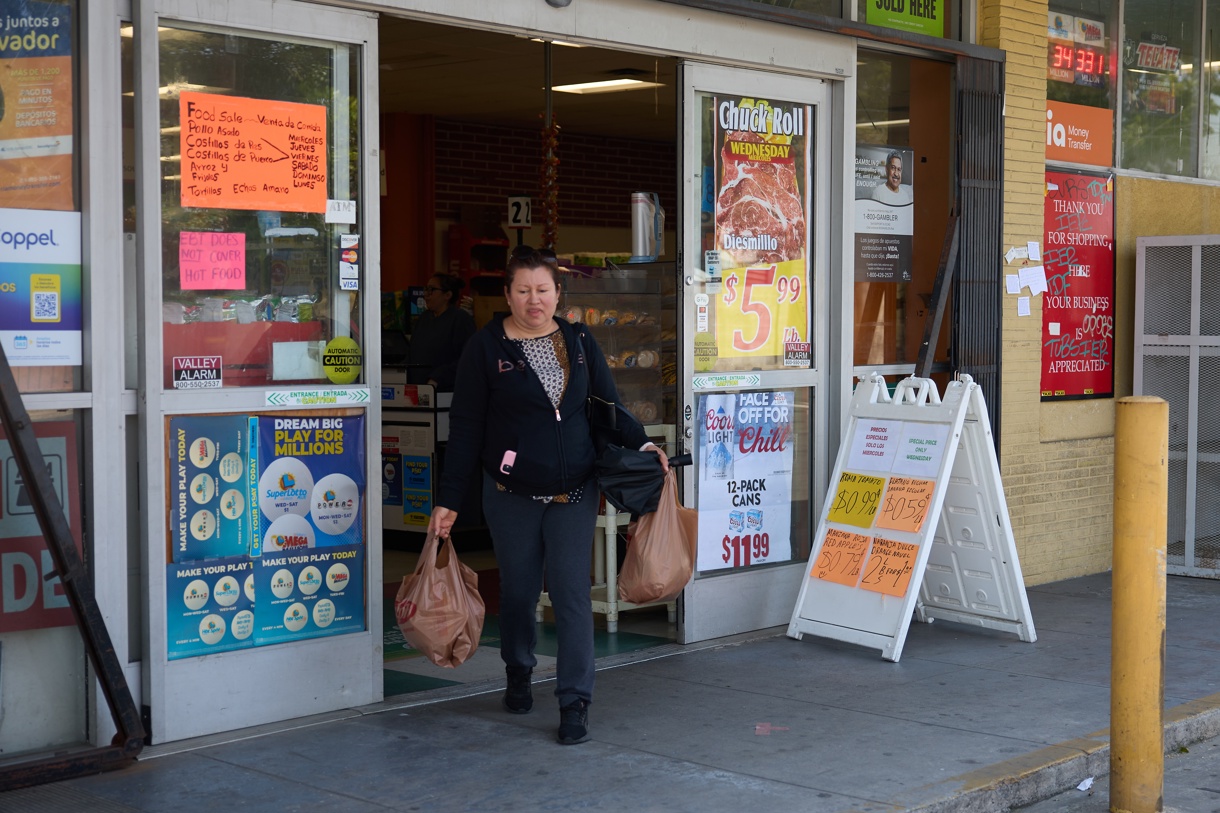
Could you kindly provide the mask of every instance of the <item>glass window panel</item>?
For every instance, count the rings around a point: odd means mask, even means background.
[[[28,484],[21,478],[7,433],[0,428],[0,468],[6,479],[0,503],[0,571],[3,587],[0,609],[0,656],[3,666],[3,695],[0,700],[3,724],[0,728],[0,751],[7,760],[86,744],[87,678],[85,648],[59,577],[50,576],[56,569],[34,512]],[[49,476],[79,553],[83,550],[83,448],[79,414],[73,411],[52,411],[30,414]]]
[[[1220,180],[1220,27],[1220,0],[1207,0],[1206,13],[1208,23],[1205,36],[1204,51],[1203,93],[1205,102],[1200,162],[1200,176],[1212,180]]]
[[[223,386],[251,386],[327,380],[323,349],[338,336],[362,342],[357,302],[358,241],[354,255],[341,237],[359,234],[359,225],[327,222],[327,200],[358,200],[358,53],[355,48],[201,29],[167,28],[159,31],[163,249],[164,386],[181,388],[215,386],[217,363]]]
[[[3,34],[11,41],[0,60],[0,218],[4,223],[0,247],[0,339],[21,392],[60,392],[81,389],[83,297],[79,203],[79,128],[77,124],[78,16],[75,0],[28,0],[22,3],[7,3]]]
[[[1048,13],[1047,96],[1055,101],[1109,109],[1113,108],[1114,59],[1120,54],[1116,47],[1118,36],[1116,5],[1110,0],[1051,0]]]
[[[1173,175],[1196,175],[1196,164],[1199,34],[1201,15],[1201,0],[1129,0],[1125,5],[1122,90],[1122,132],[1120,138],[1121,165],[1125,167]]]
[[[695,371],[779,370],[810,366],[814,353],[811,332],[812,182],[813,107],[807,104],[727,95],[699,94],[701,159],[704,181],[700,227],[700,265],[706,273],[698,281]]]
[[[953,152],[952,70],[949,64],[902,55],[861,50],[858,60],[857,126],[854,281],[854,366],[872,369],[889,365],[913,365],[918,358],[952,200]],[[935,361],[948,360],[948,329],[944,329],[936,348]]]
[[[811,389],[784,390],[701,394],[697,396],[696,448],[699,478],[696,484],[696,502],[699,512],[697,572],[702,577],[731,569],[806,560],[810,554],[810,481],[812,445]]]

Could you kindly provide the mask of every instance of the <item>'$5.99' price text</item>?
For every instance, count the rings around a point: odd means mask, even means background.
[[[753,337],[747,337],[741,328],[733,331],[732,341],[734,348],[739,352],[751,352],[766,346],[772,339],[773,308],[788,302],[796,303],[801,294],[801,277],[777,275],[776,265],[748,268],[741,279],[734,272],[725,278],[722,300],[726,307],[738,302],[742,314],[755,316],[757,322]]]
[[[722,560],[726,563],[731,563],[732,567],[750,566],[753,560],[765,560],[769,555],[769,535],[766,533],[748,534],[724,536],[722,542]]]

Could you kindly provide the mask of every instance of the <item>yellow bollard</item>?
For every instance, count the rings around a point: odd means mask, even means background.
[[[1114,494],[1111,699],[1110,804],[1111,813],[1158,813],[1163,810],[1163,701],[1166,615],[1166,540],[1168,484],[1168,403],[1159,397],[1123,397],[1116,402]]]

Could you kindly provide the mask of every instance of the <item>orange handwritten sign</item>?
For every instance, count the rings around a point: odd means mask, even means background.
[[[325,213],[327,198],[327,131],[325,106],[191,92],[180,93],[181,206],[190,207]]]
[[[884,498],[884,502],[876,524],[880,528],[918,533],[926,518],[928,509],[936,483],[932,480],[914,479],[895,476],[890,479]]]
[[[862,563],[870,540],[868,536],[830,528],[827,533],[817,560],[809,575],[817,578],[845,585],[854,588],[859,578]]]
[[[899,597],[903,597],[908,589],[919,546],[878,537],[873,539],[873,545],[864,568],[864,575],[860,582],[860,587],[876,592]]]

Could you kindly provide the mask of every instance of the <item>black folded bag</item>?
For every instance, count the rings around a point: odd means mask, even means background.
[[[619,510],[638,516],[656,511],[664,482],[664,474],[659,457],[654,451],[642,451],[624,448],[611,442],[598,457],[595,467],[597,480],[606,500]]]

